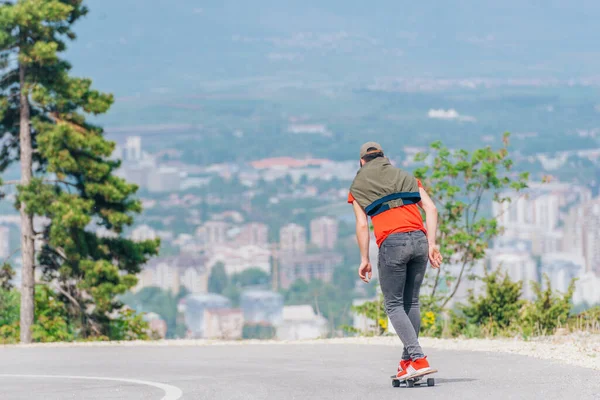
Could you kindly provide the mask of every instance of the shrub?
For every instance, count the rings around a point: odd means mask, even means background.
[[[570,329],[577,331],[583,331],[593,333],[600,333],[600,306],[595,306],[595,307],[585,310],[581,312],[576,315],[570,317],[568,323]]]
[[[352,311],[359,315],[362,315],[369,319],[373,321],[377,321],[378,332],[377,330],[376,335],[382,335],[387,332],[388,326],[388,319],[384,304],[383,295],[380,295],[378,300],[369,301],[357,306],[351,306],[351,311]]]
[[[524,302],[521,298],[522,288],[522,282],[514,282],[510,280],[507,273],[500,270],[496,270],[486,275],[482,279],[485,284],[485,294],[475,297],[472,290],[470,291],[467,305],[462,305],[458,308],[465,314],[467,324],[477,325],[487,334],[493,336],[510,327],[514,322],[518,320],[519,312]],[[466,329],[466,323],[462,330]],[[475,332],[471,327],[471,333]]]
[[[271,325],[267,324],[248,324],[244,324],[242,334],[243,339],[258,339],[263,340],[268,339],[272,339],[276,337],[276,328]]]
[[[567,323],[572,306],[572,299],[575,289],[575,278],[571,281],[566,293],[562,294],[553,291],[549,277],[544,273],[544,281],[546,288],[542,290],[542,285],[537,282],[532,282],[532,287],[535,294],[535,300],[526,304],[521,313],[521,324],[524,334],[529,335],[543,335],[552,334],[557,327],[561,327]]]

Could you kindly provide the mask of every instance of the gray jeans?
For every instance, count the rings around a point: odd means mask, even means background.
[[[379,250],[378,269],[380,285],[383,293],[386,312],[393,326],[404,346],[402,360],[414,359],[425,357],[418,341],[421,319],[419,305],[419,298],[420,288],[424,278],[428,262],[428,240],[422,231],[392,234],[385,239]]]

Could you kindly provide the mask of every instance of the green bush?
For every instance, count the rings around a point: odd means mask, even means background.
[[[507,273],[499,270],[495,270],[484,277],[482,279],[485,284],[485,294],[475,297],[471,290],[468,297],[468,304],[460,306],[459,309],[464,313],[467,323],[463,328],[463,332],[468,324],[479,326],[482,332],[493,336],[505,330],[518,321],[519,313],[524,302],[521,298],[522,290],[522,282],[514,282],[510,280]],[[469,328],[471,333],[475,333],[474,328]]]
[[[273,326],[266,324],[244,324],[242,334],[243,339],[259,339],[264,340],[271,339],[275,338],[276,334],[276,330]]]
[[[50,287],[43,285],[37,285],[35,295],[35,319],[32,328],[32,338],[34,342],[61,342],[78,340],[82,339],[75,328],[76,324],[69,320],[65,303],[61,302],[56,294]],[[132,310],[125,308],[109,319],[109,336],[101,335],[91,335],[85,340],[92,341],[123,340],[149,340],[149,325],[143,318],[141,314],[137,314]],[[6,290],[0,288],[0,344],[13,344],[19,342],[20,328],[19,314],[20,310],[20,294],[16,289]]]
[[[368,301],[356,306],[351,306],[350,310],[358,315],[362,315],[369,319],[373,321],[377,321],[378,331],[374,334],[378,335],[382,335],[387,332],[388,326],[388,317],[385,308],[383,296],[381,293],[378,300]]]
[[[575,289],[575,278],[571,281],[566,293],[562,294],[553,291],[549,277],[544,273],[544,280],[546,288],[542,290],[542,284],[533,281],[532,286],[535,296],[535,300],[531,302],[527,302],[521,313],[520,318],[521,327],[525,336],[536,335],[544,335],[553,334],[556,328],[566,325],[572,308],[572,299]]]
[[[36,287],[35,298],[35,322],[32,327],[32,338],[34,342],[48,342],[71,341],[74,339],[74,335],[71,324],[68,323],[67,311],[63,302],[59,301],[54,293],[49,287],[40,285]]]
[[[9,290],[0,289],[0,344],[8,344],[17,343],[19,339],[19,322],[20,296],[18,291],[13,289]]]
[[[568,321],[568,325],[571,330],[578,331],[582,331],[594,333],[600,333],[600,306],[595,306],[570,317]]]

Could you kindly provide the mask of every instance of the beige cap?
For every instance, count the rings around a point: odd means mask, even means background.
[[[368,154],[379,152],[383,152],[381,145],[379,143],[373,142],[372,141],[363,144],[360,149],[360,157],[361,159]],[[371,148],[375,149],[376,150],[367,151]]]

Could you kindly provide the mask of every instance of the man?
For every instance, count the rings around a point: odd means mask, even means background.
[[[385,156],[381,146],[375,142],[366,142],[360,149],[360,168],[350,188],[348,200],[353,206],[356,218],[356,233],[361,255],[359,275],[362,280],[368,283],[372,276],[372,268],[369,258],[369,230],[368,217],[371,217],[377,244],[379,248],[378,269],[380,284],[384,298],[386,312],[404,347],[402,358],[398,366],[397,377],[403,378],[430,370],[430,366],[418,340],[421,319],[419,305],[419,293],[428,262],[437,269],[442,261],[442,257],[436,245],[437,213],[436,206],[416,178],[407,172],[393,166]],[[419,207],[425,211],[426,227],[424,226]]]

